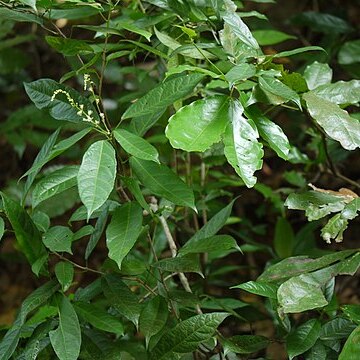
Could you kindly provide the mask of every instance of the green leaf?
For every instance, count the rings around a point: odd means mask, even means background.
[[[109,301],[112,306],[121,314],[131,321],[137,326],[139,317],[141,310],[141,306],[138,297],[122,282],[120,277],[115,275],[106,275],[102,281],[102,286],[104,293],[106,297]]]
[[[216,96],[214,97],[209,97],[205,99],[196,101],[183,107],[174,114],[169,120],[165,133],[170,142],[173,147],[187,151],[196,151],[203,152],[215,143],[220,141],[223,133],[229,121],[228,116],[228,108],[229,98],[226,96]]]
[[[95,120],[100,120],[96,110],[90,101],[75,90],[69,87],[59,83],[51,79],[42,79],[29,83],[24,83],[25,89],[29,97],[34,103],[36,107],[40,109],[47,108],[50,110],[50,115],[57,120],[64,120],[77,123],[83,122],[83,117],[77,114],[79,110],[79,108],[74,107],[64,93],[57,94],[52,100],[55,91],[60,90],[69,94],[69,97],[78,105],[76,106],[84,105],[84,110],[87,114],[91,110]]]
[[[62,290],[65,292],[69,289],[72,284],[74,275],[74,268],[72,264],[68,262],[63,261],[56,263],[55,270],[55,274],[58,280],[62,287]]]
[[[80,327],[77,315],[70,301],[64,296],[59,295],[56,299],[59,313],[59,325],[57,329],[49,332],[50,342],[56,354],[60,360],[77,360],[80,354],[81,338],[81,334]]]
[[[290,223],[283,217],[279,217],[276,224],[275,228],[274,243],[274,247],[276,252],[279,257],[284,258],[290,257],[292,255],[295,242],[295,237],[294,232]]]
[[[0,242],[4,234],[5,230],[5,225],[4,221],[0,216]]]
[[[153,161],[159,163],[159,155],[157,149],[147,141],[139,136],[136,135],[126,130],[122,129],[116,129],[113,133],[115,138],[118,142],[124,149],[129,154],[141,159]]]
[[[280,126],[279,126],[264,116],[260,109],[253,105],[253,106],[244,109],[244,113],[249,119],[253,120],[258,130],[260,135],[277,154],[277,155],[285,160],[288,160],[288,157],[291,146],[287,137],[284,133]]]
[[[291,278],[280,285],[277,293],[279,305],[284,313],[297,313],[326,306],[328,302],[325,298],[321,288],[321,284],[310,274],[303,274],[292,278]]]
[[[202,80],[204,76],[200,74],[193,74],[189,75],[185,75],[170,79],[162,83],[148,92],[147,94],[138,100],[128,108],[121,118],[124,119],[146,115],[161,111],[162,110],[176,101],[185,97],[190,94],[198,83]]]
[[[323,325],[321,329],[320,335],[320,339],[325,341],[328,340],[341,340],[347,338],[354,329],[355,329],[356,325],[354,325],[352,321],[339,317],[335,317],[337,318],[332,319]]]
[[[163,197],[177,205],[187,206],[195,210],[194,195],[192,189],[186,184],[171,170],[167,167],[150,161],[142,160],[132,157],[130,159],[130,164],[132,169],[141,183],[156,195]]]
[[[227,128],[223,139],[225,146],[224,152],[227,159],[234,169],[244,182],[246,186],[250,188],[255,185],[257,179],[254,175],[254,171],[261,169],[262,165],[262,159],[263,155],[262,144],[256,140],[259,136],[257,129],[254,123],[251,119],[247,119],[242,115],[243,109],[239,101],[236,100],[230,103],[230,108],[229,113],[231,121]]]
[[[159,332],[165,325],[167,321],[169,313],[167,302],[164,298],[158,295],[146,302],[140,314],[139,322],[139,326],[141,333],[145,336],[147,347],[151,337]]]
[[[278,287],[275,285],[259,281],[248,281],[248,282],[240,284],[236,286],[230,287],[233,288],[239,288],[248,292],[258,295],[274,299],[278,298],[277,297],[277,291]]]
[[[43,236],[42,240],[45,245],[50,251],[55,252],[67,252],[72,254],[71,247],[72,243],[73,235],[72,231],[67,227],[63,226],[54,226],[49,229]]]
[[[200,263],[198,255],[194,254],[190,254],[179,257],[170,258],[161,260],[152,264],[152,266],[161,270],[161,271],[174,272],[192,272],[200,274],[202,276]]]
[[[311,319],[298,327],[292,332],[289,335],[286,339],[286,344],[287,350],[290,360],[297,356],[302,354],[313,347],[320,335],[321,323],[316,319]]]
[[[360,305],[352,304],[350,305],[343,305],[341,308],[341,309],[346,316],[352,321],[358,324],[359,326],[360,322]]]
[[[333,72],[329,65],[325,63],[320,63],[316,61],[311,64],[307,66],[304,72],[304,77],[306,81],[309,90],[312,90],[322,85],[329,84],[331,83]]]
[[[284,103],[291,101],[295,103],[301,109],[300,97],[297,93],[279,80],[273,77],[267,76],[259,76],[259,84],[261,89],[265,94],[270,102],[271,103],[276,105]]]
[[[3,205],[5,213],[15,233],[16,240],[19,247],[26,257],[31,265],[35,265],[38,260],[42,258],[47,258],[47,252],[42,242],[40,233],[28,214],[19,204],[2,193]]]
[[[343,81],[339,81],[335,83],[331,84],[326,84],[319,86],[315,89],[312,92],[319,97],[333,103],[341,105],[342,104],[356,104],[360,102],[360,80],[352,80],[347,82]]]
[[[360,146],[360,122],[355,119],[350,117],[348,113],[337,105],[318,96],[312,92],[308,92],[302,96],[306,102],[309,113],[324,130],[329,137],[340,142],[343,147],[348,150],[353,150]]]
[[[224,340],[224,353],[225,355],[230,352],[241,354],[250,354],[261,350],[267,347],[270,343],[269,339],[263,336],[255,335],[237,335]]]
[[[86,53],[93,52],[92,47],[86,43],[86,41],[74,39],[66,38],[51,36],[46,36],[45,39],[48,44],[58,52],[66,56],[74,56],[80,54]]]
[[[254,76],[256,73],[256,68],[253,64],[242,63],[231,68],[225,75],[226,80],[232,84],[235,83],[242,81]]]
[[[224,14],[223,19],[226,24],[230,27],[235,36],[239,38],[242,42],[251,48],[261,51],[259,45],[256,40],[247,26],[241,19],[239,15],[235,13],[228,12]]]
[[[192,240],[192,241],[189,240],[184,246],[179,249],[179,255],[183,255],[191,253],[209,253],[218,251],[220,249],[224,251],[234,249],[240,250],[234,238],[228,235],[215,235],[205,238],[201,238],[201,241]]]
[[[73,165],[69,165],[71,166],[66,166],[53,172],[46,176],[37,183],[32,193],[32,204],[34,208],[43,201],[48,199],[72,187],[76,186],[77,182],[77,175],[79,170],[79,166]]]
[[[167,360],[174,359],[175,354],[180,353],[188,353],[194,351],[200,343],[211,338],[219,324],[229,315],[225,313],[210,313],[208,314],[203,314],[195,316],[181,322],[174,328],[164,334],[150,354],[150,360]]]
[[[149,205],[146,201],[143,194],[142,194],[138,180],[134,178],[126,177],[122,176],[121,178],[124,183],[126,186],[130,191],[138,203],[142,206],[144,210],[148,211],[150,214],[151,210]]]
[[[41,25],[43,24],[43,20],[42,18],[38,16],[33,14],[9,9],[3,6],[0,10],[0,16],[2,19],[6,19],[10,21],[21,22],[31,22]]]
[[[24,324],[29,313],[33,311],[48,300],[59,288],[59,286],[56,281],[50,281],[43,285],[38,288],[27,297],[23,302],[17,316],[15,321],[11,328],[7,331],[5,335],[2,339],[0,343],[0,360],[9,360],[17,347],[20,337],[22,328]]]
[[[119,335],[122,335],[124,332],[124,328],[122,323],[116,317],[111,315],[105,311],[100,307],[93,304],[82,302],[76,302],[74,305],[76,311],[80,318],[92,325],[94,328]]]
[[[358,40],[349,41],[344,43],[341,47],[338,53],[338,60],[339,64],[346,65],[356,64],[356,63],[360,62],[360,57],[359,59],[360,51],[360,39],[356,39]]]
[[[260,46],[265,46],[277,44],[290,39],[296,39],[296,37],[277,30],[273,30],[267,29],[265,30],[256,30],[252,32],[253,35],[256,40]]]
[[[350,335],[345,344],[339,356],[339,360],[357,360],[358,356],[360,352],[360,326],[358,326]]]
[[[92,213],[103,205],[108,198],[114,187],[116,172],[116,162],[115,151],[110,143],[104,140],[99,140],[91,145],[84,154],[77,178],[80,198],[87,209],[89,219]]]
[[[109,257],[115,261],[120,269],[122,261],[124,258],[130,251],[134,245],[142,229],[142,209],[137,202],[129,202],[116,209],[114,213],[113,213],[111,221],[106,230],[106,243],[109,250]]]
[[[269,57],[271,58],[275,58],[288,57],[296,55],[302,53],[310,51],[321,51],[325,52],[325,51],[322,47],[316,46],[307,46],[305,47],[298,48],[291,50],[287,51],[283,51],[274,55],[270,55]]]

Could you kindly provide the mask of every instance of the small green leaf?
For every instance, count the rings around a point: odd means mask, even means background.
[[[269,57],[271,58],[275,58],[288,57],[296,55],[304,52],[313,51],[321,51],[325,52],[325,51],[322,47],[316,46],[307,46],[305,47],[297,48],[292,50],[286,51],[281,52],[274,55],[270,55]]]
[[[225,355],[230,352],[241,354],[250,354],[261,350],[267,347],[270,343],[269,339],[263,336],[255,335],[237,335],[224,340],[224,351]]]
[[[90,324],[95,328],[108,332],[120,335],[124,334],[124,329],[123,325],[116,317],[111,315],[105,311],[100,307],[93,304],[82,302],[75,302],[74,306],[77,313],[81,318]]]
[[[252,33],[254,37],[257,41],[260,46],[265,46],[277,44],[290,39],[296,39],[296,37],[277,30],[273,30],[268,29],[264,30],[256,30],[252,32]]]
[[[34,208],[43,201],[48,199],[72,187],[76,186],[77,182],[77,175],[79,170],[79,166],[73,165],[69,165],[71,166],[66,166],[53,172],[46,176],[37,183],[32,193],[32,204]]]
[[[153,298],[146,303],[145,304],[140,314],[139,322],[139,326],[140,330],[145,337],[147,346],[151,337],[159,332],[165,325],[168,318],[169,313],[168,306],[166,300],[162,297],[158,295]]]
[[[69,300],[64,296],[59,295],[56,299],[59,313],[59,327],[55,330],[49,332],[50,342],[56,354],[60,360],[77,360],[79,356],[81,343],[81,334],[80,327],[77,315]]]
[[[316,319],[312,319],[296,328],[293,332],[290,333],[286,340],[286,344],[287,350],[290,360],[297,356],[302,354],[313,347],[320,335],[321,323]]]
[[[230,69],[225,75],[226,80],[231,84],[239,82],[247,79],[253,77],[256,73],[256,67],[251,64],[244,63],[237,65]]]
[[[230,108],[229,110],[231,121],[227,128],[223,139],[225,146],[224,152],[227,159],[240,177],[249,188],[254,186],[257,180],[253,173],[262,167],[262,158],[264,153],[262,149],[262,144],[257,139],[259,135],[256,127],[252,120],[242,117],[243,109],[239,101],[236,100],[230,103]]]
[[[200,343],[210,339],[219,325],[229,314],[224,313],[211,313],[207,314],[203,314],[195,316],[181,322],[174,328],[164,334],[151,352],[150,356],[150,360],[169,360],[174,358],[175,354],[180,353],[186,353],[194,351]]]
[[[74,275],[74,269],[72,264],[68,262],[62,261],[63,262],[58,262],[55,267],[55,274],[58,280],[61,285],[64,292],[65,292],[69,289],[72,284],[73,279]]]
[[[50,36],[46,36],[45,39],[48,44],[58,52],[66,56],[74,56],[83,53],[89,53],[93,52],[92,47],[86,43],[86,41],[74,39],[60,37]]]
[[[186,184],[171,170],[167,167],[156,163],[131,157],[130,160],[130,164],[132,169],[141,183],[156,195],[163,197],[177,205],[187,206],[195,210],[194,195],[192,189]]]
[[[277,298],[277,291],[278,287],[275,285],[259,281],[249,281],[239,285],[231,287],[232,288],[239,288],[248,292],[258,295],[275,299]]]
[[[129,202],[116,209],[114,213],[113,213],[111,221],[106,230],[106,241],[109,252],[109,258],[115,260],[120,270],[122,261],[124,258],[130,251],[134,245],[142,229],[142,209],[137,202]]]
[[[322,85],[329,84],[331,83],[333,72],[329,65],[325,63],[320,63],[316,61],[311,64],[307,66],[304,72],[304,77],[306,81],[309,90],[312,90]]]
[[[115,151],[109,142],[103,140],[99,140],[91,145],[84,154],[77,178],[80,198],[87,209],[89,219],[92,213],[103,205],[109,196],[114,187],[116,172],[116,162]]]
[[[138,100],[128,108],[121,118],[124,119],[146,115],[154,113],[162,110],[176,101],[183,98],[192,92],[197,84],[202,80],[204,76],[200,74],[191,74],[182,76],[167,80],[148,92],[147,94]]]
[[[358,40],[349,41],[344,43],[341,47],[338,53],[338,60],[339,64],[345,65],[349,65],[359,63],[360,61],[359,54],[360,56],[360,39],[356,39]]]
[[[127,153],[141,159],[153,161],[159,163],[159,155],[157,149],[152,145],[144,139],[126,130],[122,129],[116,129],[113,133],[115,138]]]
[[[353,150],[360,146],[360,122],[354,118],[350,117],[348,113],[337,105],[320,97],[311,91],[303,95],[303,97],[306,102],[309,113],[324,130],[329,137],[340,142],[343,147],[348,150]]]
[[[173,147],[187,151],[196,151],[203,152],[208,149],[211,145],[221,140],[221,136],[225,129],[229,121],[228,116],[228,106],[229,98],[226,96],[216,96],[196,101],[183,107],[174,114],[169,120],[166,130],[166,135]]]
[[[358,326],[350,335],[345,344],[339,356],[339,360],[357,360],[360,352],[360,326]]]
[[[72,244],[73,234],[71,230],[67,227],[63,226],[54,226],[49,229],[43,236],[43,242],[47,248],[51,251],[56,252],[67,252],[72,254],[71,246]]]
[[[352,305],[343,305],[341,308],[341,309],[346,316],[352,321],[360,325],[360,305],[354,304],[350,304]]]
[[[198,255],[194,254],[189,254],[184,256],[165,259],[161,260],[152,264],[152,266],[161,270],[161,271],[174,272],[193,272],[202,275],[201,271],[201,267]]]

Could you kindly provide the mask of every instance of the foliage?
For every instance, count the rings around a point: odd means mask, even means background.
[[[355,275],[360,265],[360,251],[347,243],[347,227],[356,221],[360,207],[357,182],[339,172],[343,161],[351,164],[360,145],[360,117],[356,107],[360,101],[359,40],[354,37],[354,28],[345,18],[308,10],[289,19],[294,28],[306,27],[318,35],[314,45],[298,46],[297,36],[273,28],[262,11],[247,11],[248,2],[225,0],[144,0],[140,1],[84,0],[14,0],[0,4],[0,87],[6,92],[25,90],[27,98],[19,96],[17,110],[9,106],[7,120],[0,125],[2,135],[21,159],[28,149],[38,149],[31,166],[17,183],[9,180],[0,193],[0,244],[11,241],[43,284],[24,300],[12,326],[1,328],[0,359],[193,359],[234,359],[248,356],[261,358],[276,342],[290,359],[354,359],[359,351],[360,305],[339,303],[335,285],[341,275]],[[33,70],[29,64],[29,56],[40,57],[42,51],[62,66]],[[272,330],[266,333],[246,331],[248,324],[270,318]],[[248,193],[258,199],[247,214],[241,206]],[[274,167],[282,179],[272,182],[265,171]],[[266,267],[254,269],[254,255],[267,261]],[[350,80],[333,81],[333,68]],[[79,274],[85,273],[89,280],[79,284]],[[300,211],[304,211],[310,223],[306,224]],[[330,243],[344,241],[344,247]],[[329,190],[332,185],[341,190]]]

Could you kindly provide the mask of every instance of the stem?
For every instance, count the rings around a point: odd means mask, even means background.
[[[71,264],[75,267],[84,271],[87,271],[99,274],[104,275],[105,273],[88,267],[80,265],[68,259],[62,255],[56,252],[53,252],[51,253],[57,256],[61,259]]]

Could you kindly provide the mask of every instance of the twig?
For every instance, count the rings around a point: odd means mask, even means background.
[[[57,256],[61,259],[71,264],[75,267],[80,269],[84,271],[87,271],[99,274],[104,275],[105,273],[88,267],[80,265],[68,259],[62,255],[56,252],[52,252],[53,254]]]

